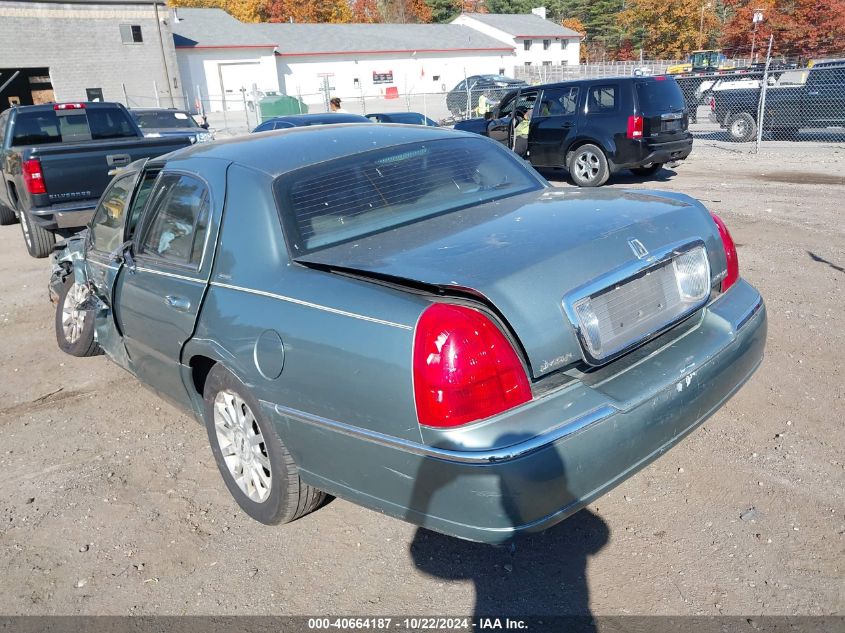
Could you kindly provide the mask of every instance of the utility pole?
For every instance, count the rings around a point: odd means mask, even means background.
[[[756,41],[756,36],[757,28],[758,24],[763,22],[763,9],[755,9],[753,15],[752,21],[753,25],[753,32],[751,52],[749,60],[749,65],[754,64],[754,53]]]

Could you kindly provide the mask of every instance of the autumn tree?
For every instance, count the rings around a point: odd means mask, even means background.
[[[168,0],[168,5],[175,7],[206,8],[217,8],[222,9],[237,19],[243,22],[259,22],[263,20],[264,16],[264,8],[267,3],[266,0]]]
[[[699,48],[708,41],[708,35],[720,26],[712,3],[707,3],[702,0],[629,0],[624,11],[619,14],[619,24],[622,29],[621,43],[630,42],[638,48],[643,48],[647,56],[666,59],[677,59],[686,58],[691,51]]]
[[[383,21],[376,0],[353,0],[351,4],[352,18],[352,22],[359,23],[378,23]]]
[[[753,34],[752,18],[755,10],[762,10],[764,20],[757,25],[756,40],[760,54],[764,55],[769,36],[774,34],[773,49],[777,54],[796,55],[807,57],[822,56],[845,49],[845,0],[766,0],[723,0],[730,15],[723,29],[722,46],[739,55],[749,55],[752,43]]]
[[[348,23],[352,21],[352,10],[347,0],[269,0],[265,8],[269,22],[287,22],[291,21],[299,23]]]
[[[460,2],[461,8],[461,12],[466,13],[489,13],[486,4],[486,0],[463,0]]]
[[[560,22],[566,19],[577,19],[587,36],[582,43],[582,55],[592,60],[608,57],[613,57],[621,42],[623,37],[618,21],[618,17],[623,8],[624,0],[551,0],[546,3],[548,18]]]
[[[380,12],[385,22],[396,23],[427,23],[432,21],[432,11],[428,4],[423,0],[381,0],[380,5]]]

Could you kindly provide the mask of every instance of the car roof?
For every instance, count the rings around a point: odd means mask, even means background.
[[[307,127],[296,127],[235,137],[210,143],[192,145],[167,156],[167,165],[194,158],[222,159],[248,167],[275,177],[301,167],[379,148],[392,146],[459,137],[482,139],[479,135],[445,128],[415,125],[373,123],[368,121],[368,125],[352,124],[322,125]]]
[[[124,108],[123,104],[116,102],[108,102],[72,101],[67,101],[53,102],[34,105],[15,105],[10,107],[17,110],[27,112],[50,111],[54,111],[54,106],[66,103],[83,104],[86,109],[95,109],[119,107]]]
[[[158,112],[179,113],[188,113],[188,111],[176,108],[131,108],[129,112],[138,113],[154,113]]]
[[[289,115],[274,117],[262,122],[263,123],[280,121],[290,123],[296,126],[303,126],[312,125],[316,123],[342,123],[365,122],[369,123],[369,120],[360,115],[347,113],[316,113],[312,114]]]

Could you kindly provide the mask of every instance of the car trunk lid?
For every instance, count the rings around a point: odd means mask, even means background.
[[[718,237],[709,214],[683,197],[660,196],[655,193],[545,189],[441,215],[327,248],[298,257],[297,261],[435,287],[454,293],[480,296],[501,314],[523,346],[534,378],[582,360],[582,347],[563,307],[564,296],[604,275],[648,255],[636,252],[629,242],[636,239],[645,250],[655,252],[667,245],[703,239],[711,262],[720,261]]]

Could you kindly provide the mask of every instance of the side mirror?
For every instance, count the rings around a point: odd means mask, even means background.
[[[205,130],[207,130],[211,127],[210,126],[208,122],[204,122],[199,126]]]

